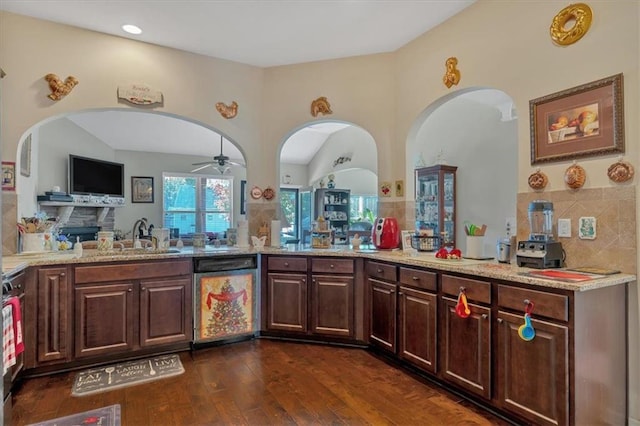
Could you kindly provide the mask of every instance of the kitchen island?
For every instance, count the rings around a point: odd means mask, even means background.
[[[575,282],[529,276],[533,270],[489,261],[435,259],[432,254],[410,254],[399,251],[351,251],[348,247],[315,250],[297,246],[288,250],[267,248],[258,253],[250,249],[177,250],[170,253],[113,252],[103,256],[88,250],[80,259],[66,253],[41,255],[3,257],[3,266],[17,261],[28,273],[25,315],[27,352],[26,375],[41,374],[151,354],[189,349],[192,336],[191,314],[192,258],[204,256],[260,255],[260,336],[340,343],[367,346],[378,353],[436,381],[474,401],[497,410],[519,422],[546,424],[625,423],[627,415],[627,283],[636,281],[635,275],[619,274]],[[86,306],[103,306],[86,302],[105,294],[123,304],[133,304],[130,317],[123,318],[110,328],[105,321],[86,325]],[[175,304],[157,319],[146,317],[143,292],[151,284],[170,291],[158,294]],[[130,327],[130,341],[119,335],[114,345],[92,347],[86,340],[88,326],[112,331]],[[519,332],[528,309],[535,337],[524,341]],[[161,323],[162,338],[150,338],[148,327]],[[461,314],[458,306],[463,294],[470,312]]]

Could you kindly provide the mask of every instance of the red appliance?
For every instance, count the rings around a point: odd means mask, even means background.
[[[388,217],[386,218],[376,218],[372,231],[372,241],[375,247],[381,249],[393,249],[399,247],[400,237],[400,233],[398,224],[396,219],[392,217]]]

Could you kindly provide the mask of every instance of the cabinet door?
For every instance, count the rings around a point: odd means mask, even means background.
[[[76,288],[75,293],[75,354],[77,358],[135,350],[136,346],[134,342],[134,330],[138,312],[134,307],[134,285],[130,283],[120,283]]]
[[[192,321],[192,282],[190,277],[176,277],[163,280],[140,280],[140,346],[144,347],[179,342],[189,341],[193,338]]]
[[[267,325],[268,329],[306,333],[308,329],[307,322],[307,288],[306,275],[300,274],[268,274],[267,291]]]
[[[69,282],[66,268],[42,268],[38,271],[37,312],[37,363],[53,361],[65,361],[70,360],[71,334]]]
[[[490,399],[491,395],[491,309],[474,304],[469,303],[471,314],[466,318],[459,317],[454,310],[458,300],[442,297],[441,336],[440,342],[441,358],[441,377],[479,396]]]
[[[436,333],[437,307],[437,295],[404,287],[400,287],[398,295],[399,309],[399,340],[398,349],[400,357],[422,369],[432,373],[436,373],[436,359],[437,337]]]
[[[371,343],[393,353],[396,353],[396,342],[397,296],[397,285],[388,283],[369,278],[368,280],[370,291],[370,339]]]
[[[524,322],[522,315],[514,315],[498,311],[497,380],[498,397],[500,406],[540,425],[569,425],[569,384],[568,349],[569,345],[568,328],[564,326],[539,320],[532,318],[531,322],[536,332],[534,339],[528,342],[519,338],[518,329]]]
[[[347,337],[353,336],[353,296],[354,282],[353,277],[324,275],[312,275],[311,317],[312,325],[312,332],[317,334]]]

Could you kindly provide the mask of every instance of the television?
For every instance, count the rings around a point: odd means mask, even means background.
[[[69,156],[69,193],[81,195],[107,195],[117,197],[124,197],[124,164],[78,156],[71,154]]]

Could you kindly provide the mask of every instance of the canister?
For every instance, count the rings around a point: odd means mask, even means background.
[[[97,247],[98,251],[107,251],[113,249],[114,232],[110,231],[100,231],[97,235],[97,243],[98,241]]]
[[[193,247],[196,248],[205,248],[205,234],[203,233],[196,233],[194,234],[193,235]]]

